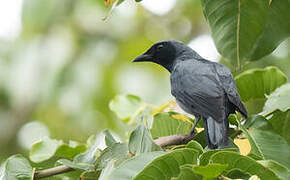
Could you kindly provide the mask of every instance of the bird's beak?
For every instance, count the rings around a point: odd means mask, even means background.
[[[144,53],[144,54],[141,55],[137,57],[133,60],[133,62],[137,62],[152,61],[153,60],[152,56],[149,54]]]

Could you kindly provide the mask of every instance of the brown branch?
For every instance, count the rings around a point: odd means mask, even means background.
[[[165,147],[171,145],[177,145],[186,144],[193,139],[195,135],[194,134],[192,135],[189,134],[185,135],[174,135],[162,137],[159,138],[154,140],[154,142],[158,145],[162,147]]]
[[[56,175],[61,174],[75,170],[75,169],[62,165],[60,166],[59,166],[43,170],[40,171],[35,173],[34,175],[34,179],[39,179],[48,177]]]
[[[165,147],[171,145],[177,145],[186,144],[191,140],[193,139],[195,135],[191,135],[187,134],[188,135],[176,135],[161,137],[157,139],[154,140],[154,142],[158,145],[162,147]],[[42,170],[34,174],[34,179],[39,179],[48,177],[56,175],[61,174],[72,171],[76,170],[75,169],[62,165],[60,166],[55,167],[48,169]]]

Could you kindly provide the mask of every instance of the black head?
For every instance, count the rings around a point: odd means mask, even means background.
[[[151,47],[143,54],[137,57],[133,62],[143,62],[145,61],[149,62],[153,62],[161,65],[166,68],[170,73],[178,56],[180,56],[183,52],[187,51],[191,51],[191,49],[186,45],[179,41],[171,40],[167,40],[169,41],[161,41],[156,43]]]

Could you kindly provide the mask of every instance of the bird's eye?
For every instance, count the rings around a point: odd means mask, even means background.
[[[157,51],[160,51],[164,46],[161,44],[157,46]]]

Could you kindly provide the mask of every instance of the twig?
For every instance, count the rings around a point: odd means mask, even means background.
[[[39,179],[48,177],[64,173],[72,171],[76,170],[75,169],[62,165],[60,166],[59,166],[43,170],[40,171],[35,173],[34,175],[34,179]]]
[[[188,134],[186,135],[176,135],[161,137],[157,139],[154,140],[154,142],[158,145],[162,147],[165,147],[171,145],[177,145],[186,144],[191,140],[193,139],[195,135],[194,134],[192,135]]]

